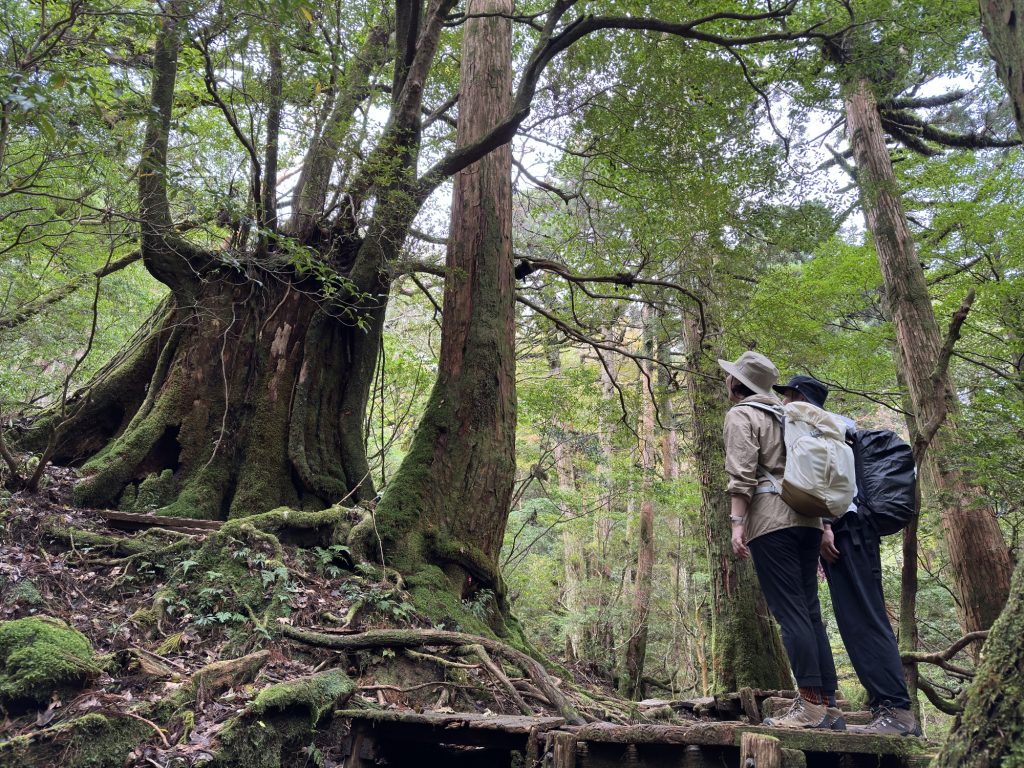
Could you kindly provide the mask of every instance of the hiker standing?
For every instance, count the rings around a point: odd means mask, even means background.
[[[848,512],[834,522],[825,521],[820,551],[839,630],[857,676],[868,693],[873,719],[868,726],[854,728],[859,732],[882,734],[921,735],[921,730],[911,710],[911,703],[896,638],[890,624],[884,598],[880,557],[880,538],[877,532],[857,514],[857,503],[852,503]],[[785,385],[777,385],[772,388],[783,395],[784,403],[808,402],[822,409],[829,391],[825,384],[809,376],[795,376]],[[839,414],[852,432],[856,430],[855,422]]]
[[[732,407],[727,414],[724,427],[725,459],[731,503],[732,545],[738,558],[751,557],[769,608],[780,626],[784,645],[800,692],[787,714],[763,721],[769,726],[844,729],[841,712],[834,707],[837,681],[831,650],[821,617],[817,584],[818,556],[823,528],[819,518],[800,515],[784,502],[768,478],[784,475],[785,451],[782,424],[782,404],[771,389],[778,379],[778,370],[768,358],[756,352],[745,352],[735,362],[717,361],[727,374],[726,385]]]

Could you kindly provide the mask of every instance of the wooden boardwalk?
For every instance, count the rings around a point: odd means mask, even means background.
[[[696,722],[684,725],[617,725],[604,722],[571,727],[558,717],[495,716],[472,713],[445,713],[362,710],[342,710],[336,714],[351,723],[346,752],[345,768],[368,768],[372,766],[487,766],[515,768],[771,768],[924,768],[935,750],[922,739],[837,732],[779,729],[734,722]]]

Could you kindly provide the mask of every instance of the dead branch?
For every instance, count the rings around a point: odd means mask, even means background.
[[[483,645],[474,645],[466,646],[466,650],[478,657],[486,670],[514,701],[521,713],[527,716],[534,716],[534,712],[525,702],[519,692],[497,664],[491,659]]]

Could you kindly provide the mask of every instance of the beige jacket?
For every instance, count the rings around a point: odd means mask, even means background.
[[[755,488],[771,485],[763,478],[758,477],[758,464],[762,465],[781,481],[785,468],[785,453],[782,428],[779,420],[763,410],[741,404],[754,402],[781,408],[781,401],[773,395],[753,395],[731,408],[726,415],[724,429],[724,440],[726,455],[726,470],[729,476],[728,491],[730,495],[742,495],[751,500],[746,517],[745,536],[746,541],[783,528],[798,526],[821,528],[820,520],[795,513],[776,493],[754,493]]]

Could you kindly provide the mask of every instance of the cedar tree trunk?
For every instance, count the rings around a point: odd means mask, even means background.
[[[713,692],[735,691],[745,687],[783,690],[792,686],[789,666],[778,630],[772,621],[751,561],[735,559],[731,546],[731,528],[728,521],[730,502],[728,494],[722,428],[727,407],[724,389],[713,363],[714,355],[707,355],[702,345],[697,317],[686,317],[684,321],[684,338],[688,363],[686,381],[692,414],[694,454],[702,494],[701,515],[707,539],[707,556],[712,579],[712,634]]]
[[[979,0],[983,32],[989,43],[998,74],[1007,90],[1011,100],[1016,125],[1019,133],[1024,139],[1024,20],[1024,4],[1019,0]]]
[[[641,410],[639,439],[640,461],[643,474],[641,485],[641,499],[637,546],[637,568],[635,576],[629,639],[626,644],[622,674],[619,681],[619,693],[627,698],[637,699],[643,696],[643,672],[646,656],[655,554],[654,537],[654,506],[652,498],[656,456],[654,380],[651,361],[653,350],[651,328],[650,307],[645,305],[643,311],[645,361],[641,361]]]
[[[181,238],[174,224],[167,188],[168,158],[180,47],[187,33],[188,3],[170,0],[160,18],[153,60],[150,108],[147,112],[139,175],[139,215],[142,257],[148,271],[170,289],[170,296],[136,338],[66,409],[67,417],[51,417],[25,438],[30,443],[43,440],[48,428],[57,429],[56,460],[82,464],[84,478],[75,491],[81,505],[111,506],[198,518],[222,518],[256,514],[280,505],[314,508],[373,497],[363,438],[365,410],[379,348],[391,276],[385,265],[396,260],[417,209],[415,172],[424,79],[435,54],[445,17],[454,0],[439,2],[422,26],[420,4],[400,3],[397,14],[398,38],[391,117],[364,173],[353,180],[348,214],[326,219],[328,185],[318,173],[338,162],[337,142],[313,141],[304,163],[308,184],[287,227],[278,225],[276,193],[278,135],[283,107],[283,57],[277,37],[268,42],[267,119],[262,154],[256,151],[259,136],[244,136],[245,126],[233,125],[248,150],[252,176],[249,204],[256,230],[248,223],[236,226],[229,259]],[[345,109],[354,110],[366,95],[369,74],[387,60],[387,24],[375,26],[333,97]],[[318,268],[313,276],[296,267],[279,243],[289,236],[314,256]],[[371,195],[375,204],[363,238],[356,231],[354,211]],[[337,132],[344,121],[335,108],[328,129]]]
[[[1011,572],[1010,559],[993,511],[957,464],[957,430],[958,402],[947,372],[938,368],[942,341],[925,280],[902,206],[874,95],[864,79],[848,84],[845,96],[848,131],[855,158],[863,209],[879,257],[898,344],[906,362],[906,378],[919,433],[929,442],[928,451],[941,507],[941,517],[960,604],[960,619],[965,632],[989,628],[1006,602]]]
[[[497,560],[502,543],[513,486],[515,467],[514,449],[516,414],[514,335],[515,302],[511,238],[511,148],[505,144],[455,175],[447,258],[441,345],[438,377],[407,455],[381,500],[376,515],[384,555],[404,573],[415,573],[423,562],[442,567],[448,584],[431,583],[431,589],[443,589],[465,598],[484,588],[494,591],[502,605],[504,593]],[[494,14],[512,14],[512,0],[472,0],[467,9],[461,69],[457,144],[463,147],[483,135],[505,115],[511,103],[511,20]],[[414,578],[411,586],[426,586]]]

